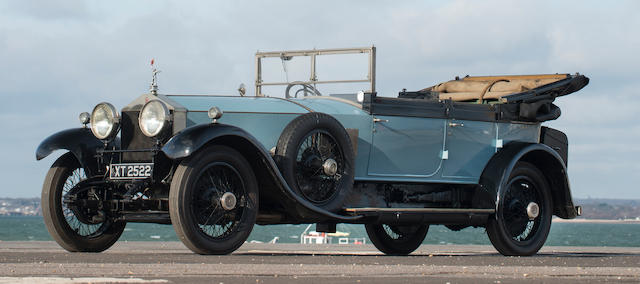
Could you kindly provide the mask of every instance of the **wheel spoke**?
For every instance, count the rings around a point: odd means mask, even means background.
[[[205,221],[204,224],[210,224],[209,221],[211,218],[216,213],[216,209],[219,209],[219,205],[218,207],[217,204],[216,205],[211,211],[211,212]],[[207,209],[211,207],[211,205],[207,207]]]
[[[384,224],[382,225],[384,230],[391,239],[397,240],[402,238],[402,235],[397,232],[394,227],[390,226],[386,224]]]

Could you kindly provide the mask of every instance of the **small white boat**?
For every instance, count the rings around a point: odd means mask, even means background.
[[[366,238],[350,238],[350,233],[346,232],[337,231],[334,233],[330,233],[313,231],[309,231],[312,225],[313,224],[309,224],[304,231],[300,236],[301,244],[332,244],[334,239],[338,239],[338,244],[366,244]]]

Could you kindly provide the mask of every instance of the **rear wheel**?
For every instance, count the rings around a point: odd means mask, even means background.
[[[487,224],[487,233],[494,247],[503,255],[516,256],[528,256],[537,253],[544,244],[550,231],[552,212],[552,202],[548,185],[544,175],[532,164],[524,162],[518,162],[502,192],[499,193],[499,202],[495,218],[490,218]]]
[[[381,224],[366,224],[365,228],[369,238],[376,248],[388,255],[407,255],[416,250],[422,243],[428,231],[429,225],[423,225],[405,226]]]
[[[226,146],[214,145],[200,151],[179,165],[174,176],[170,190],[169,205],[171,220],[177,235],[186,246],[194,252],[201,254],[228,254],[234,251],[243,244],[251,232],[255,222],[258,210],[258,185],[252,169],[249,164],[240,153]]]
[[[48,172],[42,189],[42,207],[44,222],[49,232],[55,241],[66,250],[73,252],[101,252],[112,246],[118,239],[124,230],[126,223],[121,221],[112,221],[103,211],[79,205],[86,201],[92,203],[101,202],[104,195],[104,189],[92,187],[83,187],[82,182],[87,179],[85,172],[73,154],[67,153],[56,160]]]

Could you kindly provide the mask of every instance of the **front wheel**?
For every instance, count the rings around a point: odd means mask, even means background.
[[[258,187],[256,178],[250,165],[240,153],[226,146],[215,145],[203,149],[179,165],[175,173],[171,186],[169,200],[170,217],[177,235],[186,246],[194,252],[200,254],[228,254],[234,251],[243,244],[251,232],[255,222],[258,210]]]
[[[376,248],[388,255],[407,255],[416,250],[422,243],[428,231],[429,225],[421,225],[405,226],[381,224],[366,224],[365,228],[369,238]]]
[[[41,200],[42,204],[43,218],[48,231],[56,242],[65,249],[71,252],[101,252],[112,246],[118,239],[124,230],[126,223],[121,221],[112,221],[102,210],[81,205],[101,202],[104,195],[104,189],[92,187],[83,187],[82,183],[87,177],[82,167],[73,154],[67,153],[56,160],[48,172],[43,187]]]
[[[495,216],[489,218],[486,229],[489,238],[493,245],[501,254],[509,256],[528,256],[537,253],[544,244],[550,231],[552,212],[552,202],[548,184],[543,174],[532,164],[519,161],[511,174],[507,184],[499,194],[499,201]]]

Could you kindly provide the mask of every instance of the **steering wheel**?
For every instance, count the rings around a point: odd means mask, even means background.
[[[297,98],[299,93],[302,93],[305,97],[308,96],[322,96],[322,94],[314,87],[312,85],[299,82],[291,82],[287,87],[285,93],[286,98]],[[302,87],[294,92],[293,97],[290,93],[291,88],[295,86],[299,86]]]

